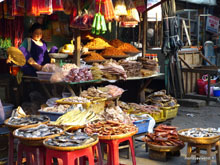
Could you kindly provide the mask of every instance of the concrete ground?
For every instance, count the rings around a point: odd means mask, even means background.
[[[182,107],[182,105],[179,109],[177,117],[172,120],[172,125],[178,127],[178,130],[186,128],[198,127],[202,127],[204,128],[209,127],[213,127],[217,128],[220,127],[220,104],[218,103],[213,104],[212,102],[212,105],[198,108]],[[164,162],[152,160],[149,159],[148,152],[145,152],[145,147],[144,143],[142,143],[138,142],[138,146],[135,151],[136,151],[136,159],[137,165],[185,165],[186,163],[186,158],[185,160],[186,154],[186,145],[181,151],[181,156],[179,157],[171,157],[168,161]],[[120,163],[130,165],[132,165],[132,158],[128,159],[120,157]],[[206,164],[207,164],[206,161],[201,160],[200,163],[201,165]],[[216,163],[215,158],[212,162],[213,165],[217,164]],[[192,159],[191,164],[195,164],[195,160],[193,161]],[[137,146],[137,141],[136,144]]]

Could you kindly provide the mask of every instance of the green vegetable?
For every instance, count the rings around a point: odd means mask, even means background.
[[[96,25],[96,31],[102,30],[101,29],[101,14],[98,14]]]
[[[102,35],[103,33],[104,35],[107,30],[105,19],[103,14],[101,17],[101,27]]]
[[[96,13],[93,20],[92,27],[93,28],[97,27],[96,26],[97,19],[98,13]]]

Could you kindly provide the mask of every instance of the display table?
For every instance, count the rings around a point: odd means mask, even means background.
[[[58,85],[64,87],[62,88],[66,88],[74,97],[76,95],[74,91],[73,86],[78,86],[80,91],[81,91],[81,87],[86,84],[90,84],[105,83],[113,83],[120,82],[133,81],[135,80],[140,81],[140,85],[137,89],[139,90],[135,92],[139,93],[138,94],[138,99],[141,103],[145,102],[145,93],[144,89],[150,84],[153,79],[165,75],[162,73],[158,73],[147,77],[129,77],[125,80],[110,80],[106,79],[96,80],[85,81],[77,82],[69,82],[71,83],[66,82],[52,83],[48,80],[40,80],[36,77],[27,76],[23,76],[23,82],[26,83],[37,82],[40,84],[49,99],[50,98],[54,96],[54,95],[57,96],[56,87]],[[54,90],[53,93],[49,91],[46,85],[54,86]]]

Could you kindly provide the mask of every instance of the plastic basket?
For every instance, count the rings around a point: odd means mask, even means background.
[[[164,111],[162,110],[160,110],[160,113],[154,113],[150,114],[154,119],[156,122],[156,123],[165,121],[166,119],[164,116]]]
[[[137,134],[143,133],[147,133],[148,131],[149,124],[150,120],[150,118],[147,119],[139,120],[132,123],[138,128],[138,130]]]
[[[164,117],[167,119],[165,120],[170,119],[176,117],[178,111],[178,107],[181,105],[177,104],[176,106],[170,107],[164,107],[160,108],[163,110]]]
[[[0,124],[3,124],[5,119],[9,118],[11,115],[14,105],[12,104],[4,104],[3,102],[3,107],[5,116],[3,120],[0,119]]]
[[[39,80],[50,80],[51,77],[53,73],[51,72],[47,72],[37,71],[36,74],[37,72],[37,76]]]
[[[50,119],[50,121],[56,121],[59,117],[63,115],[65,113],[51,112],[47,112],[40,110],[37,111],[42,115],[45,115],[49,117]]]

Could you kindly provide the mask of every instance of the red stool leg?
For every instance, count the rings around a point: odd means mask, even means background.
[[[103,161],[101,149],[100,142],[97,143],[97,144],[93,146],[93,153],[96,153],[97,160],[99,165],[103,165]]]
[[[129,139],[130,147],[132,158],[133,165],[136,165],[136,161],[135,156],[134,146],[133,141],[131,136]]]
[[[118,140],[111,140],[111,144],[110,151],[112,155],[112,161],[113,165],[119,165],[119,148],[118,150],[119,146],[118,147],[119,143]]]
[[[8,165],[13,165],[14,155],[14,138],[12,133],[10,131],[9,136],[9,142],[8,157]]]
[[[19,141],[18,146],[17,159],[17,165],[21,165],[22,163],[22,157],[23,151],[23,147],[20,143]],[[10,162],[10,159],[9,160]],[[10,163],[9,162],[9,164],[10,164]]]

